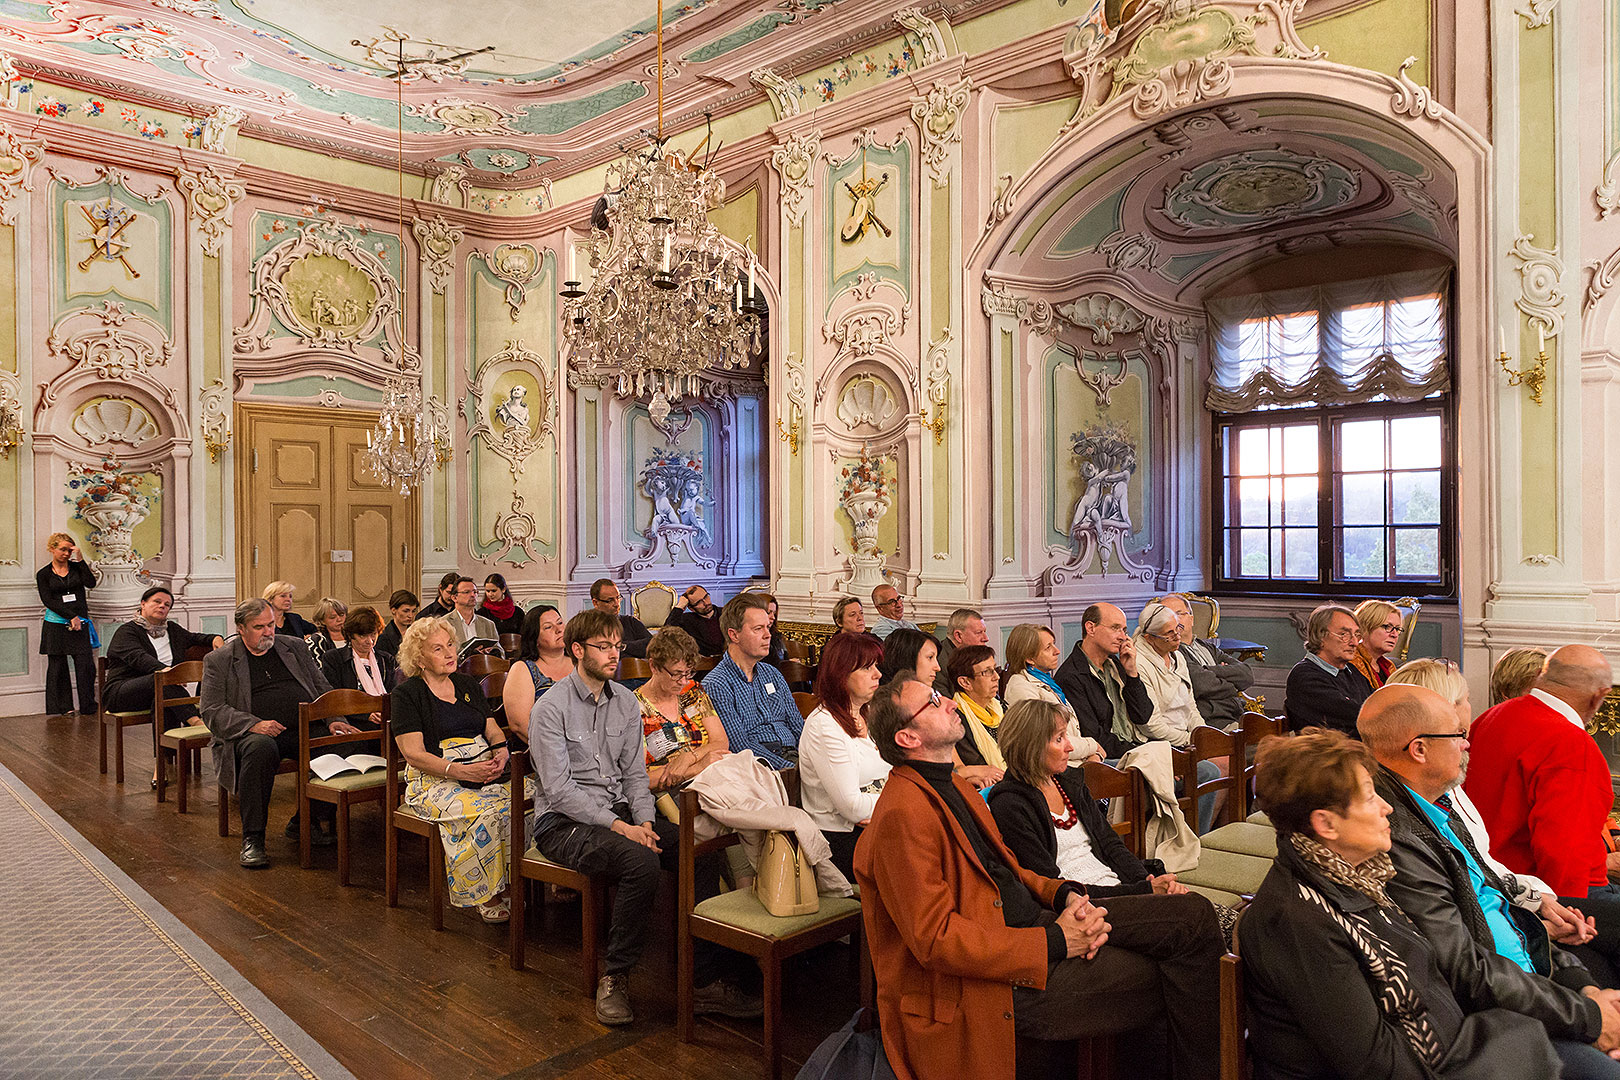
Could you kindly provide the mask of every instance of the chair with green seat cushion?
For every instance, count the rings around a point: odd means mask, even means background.
[[[157,798],[160,803],[166,801],[169,754],[174,753],[177,767],[177,810],[183,814],[186,810],[193,763],[200,767],[200,750],[211,742],[212,734],[199,721],[189,726],[163,730],[161,722],[154,722],[154,756],[156,760]],[[154,673],[153,678],[154,719],[160,715],[158,710],[175,706],[198,705],[201,699],[197,694],[181,697],[167,697],[168,687],[201,683],[203,664],[200,659],[193,658]]]
[[[1263,825],[1269,828],[1274,828],[1269,817],[1264,811],[1256,810],[1245,819],[1249,823]]]
[[[1256,892],[1272,865],[1272,859],[1205,848],[1196,867],[1177,874],[1177,880],[1190,886],[1196,885],[1211,889],[1251,896]]]
[[[385,836],[385,904],[390,908],[398,906],[398,875],[399,833],[405,832],[425,838],[428,861],[430,920],[434,931],[443,930],[445,898],[447,889],[445,857],[437,821],[422,817],[414,808],[403,803],[402,759],[388,724],[383,725],[383,755],[387,760],[383,800]],[[516,762],[522,755],[514,755],[512,760]]]
[[[522,851],[515,842],[511,846],[509,940],[509,964],[518,971],[525,967],[528,882],[535,881],[577,891],[581,899],[581,974],[583,991],[590,997],[596,993],[599,970],[599,948],[607,906],[607,882],[605,878],[588,875],[549,860],[532,844]],[[510,784],[510,837],[525,836],[524,819],[530,807],[524,791],[524,778],[528,768],[528,755],[520,753],[511,757]]]
[[[1204,850],[1216,850],[1274,860],[1277,853],[1277,839],[1275,830],[1268,825],[1241,821],[1217,828],[1199,839]]]
[[[725,893],[695,904],[694,867],[697,857],[740,842],[736,833],[727,833],[699,843],[693,826],[701,811],[697,794],[689,790],[681,793],[677,915],[677,1030],[681,1042],[691,1042],[694,1028],[694,942],[700,938],[754,957],[761,967],[763,978],[763,1043],[766,1076],[775,1080],[781,1075],[781,965],[786,958],[849,935],[861,959],[862,1004],[870,1006],[873,1001],[869,964],[865,960],[861,907],[858,900],[822,896],[816,914],[783,918],[771,916],[749,891]]]
[[[1217,889],[1181,882],[1187,885],[1189,891],[1203,896],[1210,900],[1213,904],[1236,908],[1242,907],[1246,901],[1239,894]]]
[[[105,656],[97,656],[96,661],[96,677],[97,721],[99,740],[99,770],[102,775],[108,773],[107,729],[111,725],[114,730],[115,754],[115,781],[121,784],[124,780],[124,754],[123,731],[127,728],[153,722],[154,710],[108,711],[105,705],[105,687],[107,660]]]
[[[328,747],[344,756],[357,752],[356,743],[371,743],[379,751],[387,726],[390,702],[388,695],[371,695],[359,690],[330,690],[312,702],[299,703],[299,744],[295,770],[300,830],[300,865],[307,870],[312,864],[312,802],[334,804],[337,814],[338,879],[341,885],[349,885],[350,808],[358,803],[383,802],[386,789],[386,774],[379,769],[357,774],[343,773],[324,781],[312,775],[310,764],[314,752]],[[377,730],[352,734],[312,736],[311,724],[379,713],[383,721]]]

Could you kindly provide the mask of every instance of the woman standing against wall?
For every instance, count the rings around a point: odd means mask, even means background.
[[[36,585],[45,610],[39,653],[48,657],[46,680],[46,712],[51,715],[72,714],[73,694],[69,671],[70,658],[77,680],[81,715],[96,715],[94,642],[88,607],[87,593],[98,582],[95,573],[85,562],[71,535],[58,531],[48,538],[47,547],[51,561],[36,573]]]

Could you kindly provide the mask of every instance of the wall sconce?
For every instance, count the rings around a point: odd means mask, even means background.
[[[20,445],[25,432],[21,422],[21,410],[19,405],[10,401],[5,401],[0,407],[0,458],[9,458],[12,448]]]
[[[919,418],[923,428],[932,432],[937,445],[942,444],[944,431],[946,426],[946,402],[937,402],[935,406],[935,417],[930,421],[926,405],[919,413]]]
[[[787,443],[792,456],[799,456],[801,440],[800,431],[802,412],[798,401],[789,396],[787,404],[788,423],[784,424],[781,405],[778,406],[775,424],[780,440]]]
[[[1523,385],[1528,388],[1532,402],[1539,406],[1543,404],[1542,393],[1545,382],[1548,357],[1545,347],[1545,327],[1538,321],[1537,326],[1539,350],[1534,364],[1526,370],[1516,371],[1509,366],[1511,358],[1506,350],[1505,332],[1499,325],[1499,354],[1496,361],[1508,377],[1508,385],[1513,386]]]

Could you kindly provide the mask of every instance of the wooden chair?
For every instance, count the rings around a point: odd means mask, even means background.
[[[550,861],[532,843],[525,848],[517,842],[510,844],[511,858],[510,873],[509,964],[516,971],[525,967],[528,882],[535,881],[577,891],[581,899],[581,985],[586,996],[594,996],[599,976],[599,947],[604,935],[608,906],[608,884],[605,878],[591,876]],[[524,796],[524,780],[528,767],[527,755],[512,756],[510,791],[511,837],[526,837],[524,822],[532,803]]]
[[[350,810],[353,805],[382,801],[386,786],[386,773],[374,770],[361,773],[343,773],[323,781],[311,773],[310,762],[314,751],[344,743],[345,757],[355,742],[376,742],[380,751],[390,707],[390,698],[386,695],[375,696],[356,690],[331,690],[312,701],[299,705],[299,743],[296,774],[300,831],[300,866],[308,870],[312,861],[311,840],[314,824],[311,811],[313,802],[330,803],[336,807],[337,818],[336,827],[339,884],[349,885],[350,851]],[[379,712],[384,722],[376,731],[337,735],[311,736],[311,723]]]
[[[1407,661],[1409,652],[1422,604],[1414,597],[1404,597],[1390,602],[1401,612],[1401,627],[1393,652],[1397,666]]]
[[[383,754],[387,761],[384,796],[385,854],[385,902],[388,907],[398,907],[398,856],[399,834],[403,831],[425,838],[427,846],[431,926],[437,932],[444,927],[444,911],[447,886],[445,856],[437,822],[422,817],[402,802],[404,786],[401,771],[403,761],[394,740],[390,725],[385,717],[382,734]]]
[[[107,728],[113,726],[115,754],[115,781],[121,785],[124,780],[124,742],[123,733],[126,728],[151,723],[155,715],[152,709],[116,712],[107,710],[105,702],[105,687],[107,660],[104,655],[96,657],[96,672],[97,722],[99,738],[99,770],[104,776],[108,771]]]
[[[736,834],[727,833],[698,844],[693,825],[701,811],[697,794],[689,790],[681,793],[677,920],[677,1030],[681,1042],[692,1042],[694,1023],[694,942],[700,938],[754,957],[763,971],[763,1044],[766,1076],[773,1080],[781,1076],[781,968],[784,960],[814,947],[849,935],[864,958],[863,930],[860,903],[855,898],[820,897],[820,911],[811,915],[781,918],[770,915],[749,890],[736,890],[695,904],[694,862],[700,856],[740,842]],[[862,965],[862,1002],[870,1006],[874,997],[864,960]]]
[[[1193,618],[1195,637],[1201,639],[1212,639],[1216,637],[1220,619],[1219,603],[1214,598],[1188,593],[1180,593],[1188,606]]]
[[[475,679],[481,679],[488,675],[498,672],[506,672],[510,665],[505,659],[484,654],[475,654],[467,659],[460,667],[461,672],[470,676]]]
[[[1193,729],[1190,748],[1173,750],[1172,757],[1176,773],[1182,782],[1182,792],[1178,801],[1189,823],[1197,823],[1197,802],[1201,796],[1223,791],[1227,792],[1225,803],[1211,827],[1244,818],[1243,775],[1236,763],[1241,761],[1238,736],[1207,725],[1201,725]],[[1227,757],[1227,774],[1202,783],[1198,782],[1197,767],[1201,761]]]
[[[498,636],[499,643],[509,662],[515,661],[521,651],[521,635],[514,633],[503,633]]]
[[[820,705],[818,699],[811,693],[795,691],[793,695],[795,703],[798,707],[802,717],[807,718],[812,711]]]
[[[166,689],[170,686],[197,683],[202,679],[202,660],[189,660],[154,673],[154,706],[153,717],[158,803],[166,802],[169,752],[174,752],[177,770],[177,811],[182,814],[186,813],[192,771],[194,763],[200,776],[200,756],[202,748],[209,745],[213,736],[199,720],[190,725],[163,731],[162,710],[173,705],[196,705],[200,703],[200,696],[165,698]]]
[[[631,600],[634,614],[650,629],[665,625],[674,607],[677,597],[674,589],[654,579],[632,591]]]
[[[1245,804],[1245,818],[1248,811],[1255,803],[1255,793],[1254,784],[1256,769],[1254,762],[1254,753],[1262,739],[1268,736],[1285,734],[1285,724],[1281,718],[1272,718],[1262,713],[1248,712],[1242,716],[1238,736],[1241,750],[1237,757],[1243,761],[1242,773]]]
[[[1145,786],[1141,772],[1135,768],[1121,770],[1100,762],[1088,762],[1082,768],[1089,793],[1096,798],[1110,799],[1110,818],[1118,816],[1122,819],[1113,823],[1113,830],[1123,838],[1128,848],[1140,859],[1144,853],[1146,800]],[[1113,813],[1113,800],[1123,800],[1124,808],[1120,815]]]
[[[645,659],[627,656],[621,656],[619,663],[618,681],[624,681],[650,678],[652,671],[652,664]]]
[[[1228,952],[1222,956],[1220,964],[1220,1080],[1249,1080],[1250,1074],[1246,1043],[1247,1032],[1241,959],[1236,952]]]
[[[229,817],[230,813],[231,793],[221,782],[218,787],[218,835],[225,838],[230,835]],[[289,758],[282,760],[277,770],[276,775],[292,773],[297,769],[297,759]]]
[[[784,636],[783,641],[785,651],[788,658],[807,664],[814,664],[817,650],[813,646],[793,638]]]
[[[693,671],[695,676],[700,677],[713,670],[721,660],[721,656],[700,656],[697,661],[693,664]]]
[[[799,661],[790,658],[777,666],[780,671],[789,684],[796,689],[802,688],[808,690],[813,684],[815,676],[815,668]]]

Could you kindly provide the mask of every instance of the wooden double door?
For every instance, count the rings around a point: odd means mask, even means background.
[[[308,618],[322,597],[333,596],[348,605],[371,604],[387,621],[389,595],[398,588],[416,589],[420,584],[419,523],[416,495],[405,497],[376,479],[365,465],[366,435],[374,426],[375,414],[355,411],[238,405],[235,426],[239,437],[237,490],[237,591],[242,598],[258,596],[270,581],[283,580],[294,583],[294,610]]]

